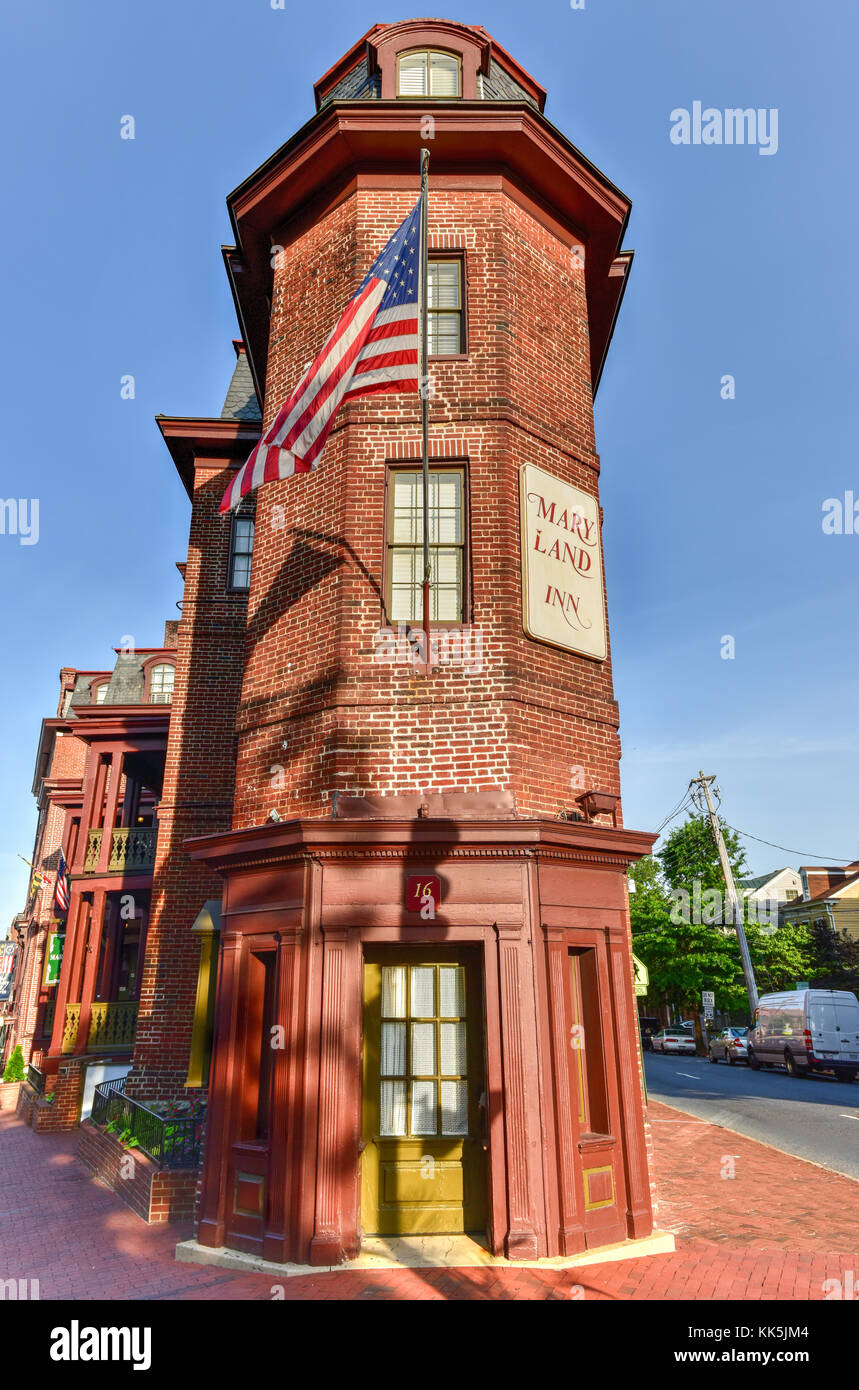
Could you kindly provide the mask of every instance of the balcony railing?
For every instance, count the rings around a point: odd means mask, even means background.
[[[203,1123],[203,1113],[192,1107],[192,1113],[162,1116],[143,1104],[125,1095],[125,1077],[95,1086],[90,1119],[96,1124],[110,1125],[115,1132],[137,1140],[137,1145],[162,1167],[194,1168],[199,1164]]]
[[[157,828],[147,827],[141,828],[127,827],[110,830],[111,842],[107,871],[113,873],[144,872],[153,869],[157,837]],[[97,873],[104,830],[97,828],[88,832],[87,849],[83,873],[92,874]]]
[[[87,1043],[87,1052],[131,1050],[134,1044],[138,1006],[137,1001],[116,1001],[112,1002],[97,1002],[92,1004]],[[77,1003],[66,1004],[66,1017],[61,1050],[65,1054],[74,1052],[77,1042],[81,1004]]]

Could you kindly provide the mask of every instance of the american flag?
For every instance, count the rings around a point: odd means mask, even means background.
[[[262,483],[315,469],[341,403],[363,395],[418,389],[418,297],[420,254],[421,200],[384,248],[338,322],[328,340],[228,488],[220,507],[221,514],[235,509],[247,495]]]
[[[61,849],[60,854],[55,889],[54,900],[57,907],[63,912],[67,912],[69,905],[69,882],[67,866]]]

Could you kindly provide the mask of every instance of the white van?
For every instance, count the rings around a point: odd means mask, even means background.
[[[756,1070],[765,1065],[783,1065],[790,1076],[803,1076],[818,1072],[832,1072],[838,1081],[853,1081],[859,1071],[859,1000],[852,992],[816,989],[762,995],[747,1040],[749,1066]]]

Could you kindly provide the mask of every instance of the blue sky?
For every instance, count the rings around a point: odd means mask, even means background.
[[[851,490],[857,495],[856,284],[848,259],[856,218],[854,67],[859,21],[848,1],[749,0],[589,0],[577,11],[564,0],[447,9],[448,16],[484,26],[549,90],[547,116],[634,200],[627,242],[638,256],[596,405],[610,617],[624,751],[622,767],[626,824],[655,830],[700,768],[719,774],[729,823],[802,852],[795,856],[749,841],[752,870],[819,857],[859,857],[856,598],[859,534],[824,535],[822,502]],[[0,535],[6,746],[0,820],[0,934],[22,905],[36,815],[30,791],[40,717],[55,712],[60,666],[103,667],[126,633],[142,647],[156,643],[181,594],[174,563],[186,555],[188,504],[153,421],[154,414],[218,414],[231,372],[236,325],[218,246],[231,238],[224,197],[312,114],[312,82],[375,21],[408,17],[407,10],[337,0],[273,10],[270,0],[96,0],[83,7],[46,0],[4,7],[0,28],[6,59],[0,99],[4,137],[3,495],[40,498],[39,543]],[[755,147],[672,145],[670,113],[697,101],[715,108],[778,108],[779,149],[769,157]],[[134,374],[135,400],[120,399],[120,377]],[[120,140],[121,117],[134,115],[135,141]],[[736,399],[721,399],[722,375],[736,377]],[[734,659],[721,658],[723,636],[735,638]]]

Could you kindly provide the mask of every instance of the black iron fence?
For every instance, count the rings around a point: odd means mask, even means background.
[[[199,1164],[203,1126],[203,1113],[197,1110],[187,1113],[161,1115],[125,1094],[126,1077],[102,1083],[95,1087],[90,1119],[96,1124],[105,1126],[131,1148],[138,1147],[162,1167],[179,1168],[194,1168]]]
[[[27,1068],[27,1080],[31,1088],[39,1095],[43,1095],[45,1090],[45,1074],[37,1067],[30,1063]]]

